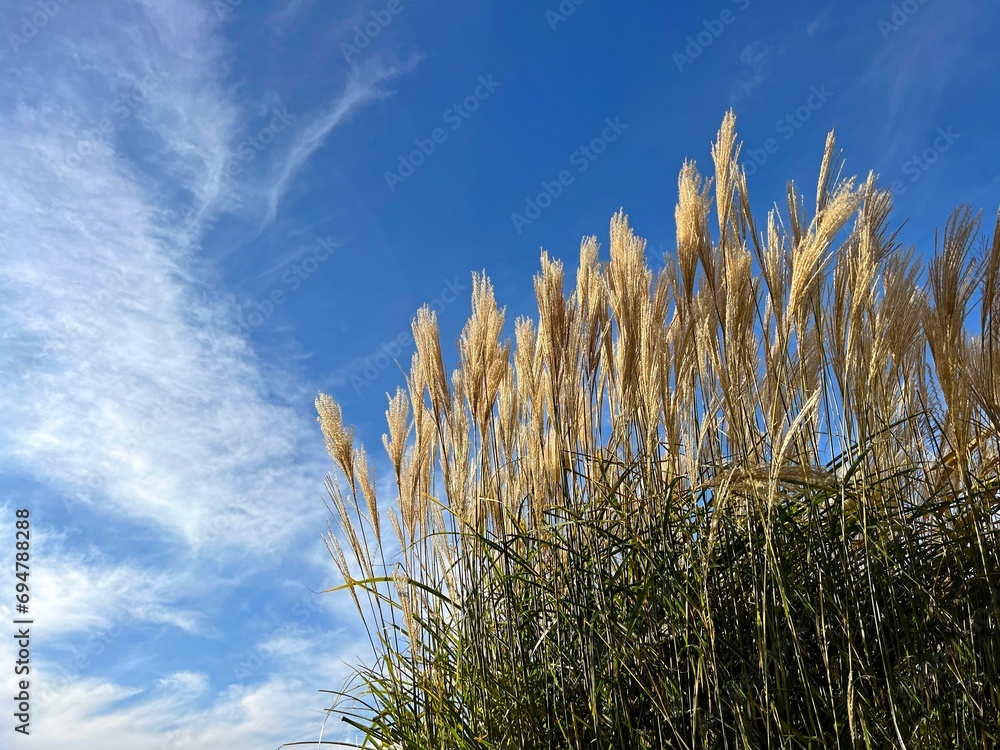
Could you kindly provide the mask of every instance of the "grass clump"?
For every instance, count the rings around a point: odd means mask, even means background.
[[[501,340],[505,315],[486,276],[474,276],[471,315],[458,342],[459,366],[447,376],[434,313],[423,307],[412,324],[416,346],[407,381],[389,400],[386,447],[394,472],[396,500],[383,526],[371,465],[331,396],[316,401],[328,449],[346,484],[327,480],[337,526],[328,545],[370,636],[376,662],[359,668],[336,713],[363,733],[366,746],[407,748],[991,748],[1000,746],[1000,438],[1000,228],[976,251],[980,220],[964,207],[951,215],[923,286],[920,266],[890,230],[891,195],[868,180],[842,179],[833,134],[827,140],[814,203],[789,184],[786,215],[774,209],[760,228],[753,217],[731,112],[713,144],[714,181],[686,162],[680,173],[676,251],[655,274],[623,213],[611,220],[609,260],[601,263],[596,237],[583,240],[576,280],[568,292],[563,265],[543,252],[535,286],[539,316],[515,320],[513,342]],[[972,335],[966,321],[978,303],[980,333]]]

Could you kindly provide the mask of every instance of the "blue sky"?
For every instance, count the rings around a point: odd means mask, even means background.
[[[487,270],[509,320],[532,311],[532,279],[542,247],[574,267],[583,235],[605,239],[611,214],[623,207],[656,264],[673,246],[677,174],[686,157],[710,171],[710,144],[727,109],[734,107],[753,199],[761,213],[783,199],[786,179],[813,191],[827,131],[835,127],[850,175],[876,171],[896,195],[902,239],[928,258],[936,229],[963,200],[980,209],[991,227],[1000,194],[1000,141],[997,137],[1000,9],[988,2],[837,2],[828,5],[738,0],[683,5],[575,0],[546,3],[270,0],[45,0],[3,0],[0,13],[0,496],[3,570],[12,572],[15,509],[31,512],[31,737],[14,734],[9,701],[3,706],[2,746],[119,750],[276,747],[280,742],[318,739],[327,689],[337,689],[368,646],[348,596],[313,593],[340,583],[322,542],[328,523],[321,479],[329,467],[312,404],[318,390],[334,394],[373,455],[379,456],[386,394],[403,381],[391,358],[409,363],[409,320],[425,301],[438,309],[444,342],[454,341],[468,313],[472,271]],[[0,615],[13,620],[14,580],[5,573]],[[4,696],[18,691],[10,666],[1,668]],[[3,638],[0,663],[15,661],[12,639]]]

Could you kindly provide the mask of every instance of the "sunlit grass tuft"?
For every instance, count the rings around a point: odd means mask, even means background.
[[[832,133],[826,147],[814,202],[789,185],[786,216],[774,210],[760,226],[752,216],[731,112],[714,145],[715,179],[706,181],[691,162],[680,171],[676,250],[656,274],[622,213],[611,219],[610,260],[600,263],[596,238],[583,240],[577,277],[568,295],[563,265],[543,254],[535,285],[539,316],[515,321],[513,343],[501,339],[505,318],[487,278],[475,277],[471,316],[459,342],[459,367],[447,376],[434,313],[424,307],[412,325],[417,348],[406,385],[389,400],[387,447],[398,495],[383,529],[369,462],[329,395],[316,401],[327,446],[347,485],[328,480],[336,526],[329,547],[372,640],[375,662],[359,668],[336,713],[378,748],[991,748],[1000,746],[1000,437],[1000,229],[976,252],[980,221],[966,208],[953,213],[922,287],[920,267],[890,229],[891,196],[874,182],[843,179]],[[971,335],[966,319],[978,303],[980,333]],[[403,552],[386,560],[386,532]]]

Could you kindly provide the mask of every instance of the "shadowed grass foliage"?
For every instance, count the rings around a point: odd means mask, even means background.
[[[328,545],[370,635],[375,661],[358,669],[334,713],[357,728],[368,746],[406,748],[992,748],[1000,746],[1000,294],[1000,221],[991,239],[980,237],[980,219],[964,207],[950,217],[926,274],[890,228],[891,197],[874,180],[842,179],[833,135],[828,138],[814,201],[789,184],[786,211],[773,210],[762,227],[753,219],[731,112],[713,145],[714,180],[687,162],[680,171],[676,250],[655,274],[647,265],[645,247],[621,213],[611,220],[609,261],[600,262],[596,237],[583,240],[575,284],[568,284],[562,264],[543,253],[535,284],[538,318],[514,321],[514,342],[501,340],[505,316],[486,277],[474,276],[471,315],[458,342],[458,368],[447,376],[434,313],[424,307],[412,323],[416,347],[406,385],[388,400],[386,445],[397,499],[383,516],[371,465],[331,396],[316,401],[327,448],[344,481],[327,480],[336,526]]]

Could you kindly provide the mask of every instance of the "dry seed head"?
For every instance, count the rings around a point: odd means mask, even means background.
[[[399,483],[402,470],[402,459],[410,429],[409,418],[409,406],[406,393],[401,387],[397,387],[395,396],[389,398],[389,408],[385,413],[389,430],[388,436],[384,434],[382,438],[384,447],[392,462]]]
[[[614,357],[618,394],[622,408],[628,413],[631,409],[638,385],[637,374],[639,350],[642,333],[642,319],[641,306],[649,304],[652,275],[645,261],[645,241],[635,236],[628,224],[628,218],[621,210],[611,221],[611,260],[604,277],[606,282],[609,302],[614,318],[618,325],[619,334],[614,344]]]
[[[324,437],[327,450],[332,459],[342,470],[353,488],[354,478],[353,453],[353,426],[349,428],[344,427],[341,408],[331,396],[320,393],[315,402],[315,406],[319,415],[317,420],[320,424]]]
[[[400,479],[398,504],[403,528],[412,540],[416,522],[417,500],[424,489],[424,466],[431,460],[426,453],[432,442],[426,442],[419,437],[421,433],[426,434],[429,426],[423,426],[417,432],[418,437],[414,445],[404,453],[402,463],[403,467]],[[421,403],[420,408],[424,408]]]
[[[355,582],[342,548],[334,532],[331,528],[324,540],[324,544],[334,561],[345,583],[359,613],[364,620],[365,614],[362,608],[354,586]]]
[[[818,181],[816,203],[816,211],[817,215],[823,212],[827,205],[833,186],[840,176],[840,170],[842,163],[839,156],[835,155],[836,147],[835,133],[832,129],[828,134],[826,142]]]
[[[995,346],[1000,333],[997,329],[998,321],[1000,317],[1000,212],[998,212],[991,245],[984,261],[984,273],[982,285],[981,329],[987,337],[983,341],[988,341],[991,351]]]
[[[472,313],[461,334],[459,346],[469,406],[475,423],[481,434],[485,434],[487,422],[495,403],[498,388],[509,361],[509,347],[501,345],[499,340],[504,322],[504,310],[497,307],[492,285],[484,273],[473,275]]]
[[[712,147],[712,156],[716,169],[716,187],[717,209],[720,231],[720,245],[724,247],[728,244],[729,230],[733,219],[734,195],[734,169],[737,165],[740,149],[736,144],[735,115],[732,109],[725,115],[716,140]]]
[[[435,412],[442,417],[447,413],[449,398],[448,380],[445,372],[436,313],[427,305],[423,305],[418,311],[417,316],[412,325],[412,329],[417,352],[420,374],[419,382],[425,385],[430,393],[431,403]]]
[[[603,286],[600,281],[599,250],[599,245],[595,236],[585,237],[581,243],[579,268],[577,272],[576,295],[577,302],[589,320],[603,300]]]
[[[354,456],[361,492],[364,499],[370,522],[375,535],[376,543],[380,543],[380,520],[375,487],[376,487],[374,468],[369,466],[364,448],[354,450]]]
[[[399,505],[403,529],[410,540],[415,540],[418,526],[422,487],[422,476],[428,460],[415,453],[408,473],[403,482],[403,491],[400,496]]]
[[[394,508],[390,507],[387,512],[391,525],[395,533],[401,549],[406,549],[407,545],[407,540],[398,516]]]
[[[997,357],[988,341],[988,333],[973,337],[962,345],[961,372],[975,398],[977,404],[995,425],[1000,425],[1000,357]]]
[[[509,458],[515,446],[516,432],[519,426],[520,408],[521,408],[514,380],[514,370],[508,366],[498,392],[498,413],[497,428],[500,444]]]
[[[346,584],[351,584],[355,582],[345,555],[337,537],[333,530],[330,528],[324,542]]]
[[[800,314],[802,303],[816,286],[828,257],[824,257],[834,236],[843,226],[857,208],[860,201],[860,194],[853,190],[853,179],[844,183],[838,188],[825,211],[816,217],[810,232],[794,247],[791,260],[792,271],[788,307],[789,316],[793,318]]]
[[[543,250],[541,254],[541,271],[534,276],[534,288],[539,311],[538,340],[542,357],[554,379],[558,381],[561,375],[562,359],[567,344],[569,327],[567,302],[563,293],[564,283],[563,263],[551,260],[547,252]]]
[[[424,392],[427,386],[424,377],[424,370],[420,355],[418,351],[414,351],[411,357],[411,362],[410,371],[406,379],[409,395],[414,412],[416,414],[418,402],[422,404],[424,400]]]
[[[638,307],[644,297],[648,299],[652,277],[645,260],[645,240],[636,237],[628,222],[628,217],[622,210],[612,218],[610,232],[611,238],[610,263],[605,276],[609,293],[615,313],[620,323],[627,327],[630,322],[634,328],[638,321]],[[621,322],[621,317],[628,317],[630,313],[634,320]]]
[[[401,567],[397,565],[393,573],[393,581],[406,625],[407,633],[411,645],[419,641],[419,635],[414,610],[414,597],[408,577],[403,572]]]
[[[595,237],[587,237],[581,244],[580,258],[575,295],[580,340],[578,345],[583,359],[581,364],[588,379],[594,377],[599,367],[600,355],[600,345],[607,320],[607,305],[598,256],[599,247]]]
[[[704,246],[711,244],[708,226],[708,219],[711,208],[711,180],[704,182],[694,162],[685,161],[678,178],[678,201],[675,211],[675,218],[677,242],[677,257],[683,288],[683,301],[690,302],[693,294],[698,258],[702,255]]]
[[[768,288],[768,300],[771,304],[773,313],[777,316],[780,323],[788,287],[788,252],[785,234],[777,209],[772,209],[768,215],[768,237],[761,261],[762,272]]]
[[[967,308],[977,286],[980,270],[974,260],[970,258],[971,243],[979,228],[979,217],[973,215],[970,207],[964,206],[955,211],[946,224],[943,242],[943,255],[935,256],[929,267],[929,284],[933,304],[926,307],[924,315],[924,327],[942,395],[947,408],[944,427],[945,441],[949,450],[957,450],[968,442],[969,428],[968,421],[971,416],[972,398],[968,379],[961,376],[962,366],[962,342],[966,335],[964,328]]]
[[[957,341],[964,327],[965,312],[978,284],[978,269],[975,261],[970,258],[972,240],[978,231],[980,221],[979,216],[974,216],[967,205],[953,212],[946,225],[943,242],[943,254],[937,256],[931,261],[928,274],[933,303],[933,309],[940,333],[950,346]]]
[[[452,406],[448,439],[441,444],[450,446],[450,450],[442,450],[440,458],[441,468],[452,510],[457,518],[475,523],[474,516],[469,513],[477,514],[479,509],[472,495],[475,489],[470,481],[472,474],[472,448],[470,438],[470,427],[469,414],[462,401],[467,398],[464,372],[458,368],[452,375],[454,402]]]
[[[456,582],[454,571],[456,560],[456,550],[447,540],[444,534],[440,533],[434,536],[434,546],[437,562],[441,570],[443,585],[443,593],[454,599],[459,592]],[[435,526],[441,533],[447,530],[440,508],[435,508]]]
[[[537,355],[537,337],[534,321],[526,317],[518,317],[515,322],[515,341],[514,366],[519,400],[523,403],[536,398],[541,376],[542,359]]]
[[[668,366],[664,343],[663,320],[657,316],[655,305],[646,305],[641,308],[642,320],[642,337],[640,342],[639,393],[645,413],[647,435],[656,429],[661,417],[660,398],[661,389],[660,384],[665,375],[665,371]]]
[[[561,424],[559,429],[563,431],[574,423],[576,409],[576,393],[580,386],[580,355],[583,344],[583,332],[581,326],[581,314],[574,295],[568,300],[564,292],[564,275],[562,263],[549,260],[548,253],[542,252],[542,269],[535,277],[534,283],[539,312],[538,340],[550,383],[553,389],[551,396],[556,412],[552,415],[558,418]]]
[[[349,513],[346,501],[339,485],[333,482],[328,474],[324,480],[327,491],[336,512],[339,527],[345,532],[353,553],[365,575],[369,577],[373,575],[373,570],[368,549],[358,538],[354,520]],[[352,497],[352,507],[357,511],[356,499]]]

